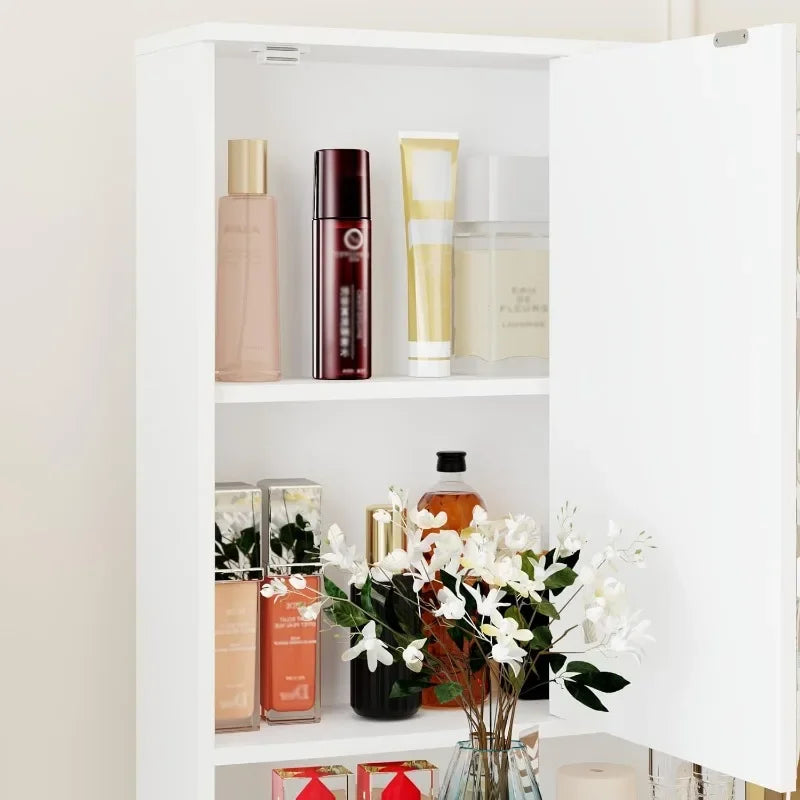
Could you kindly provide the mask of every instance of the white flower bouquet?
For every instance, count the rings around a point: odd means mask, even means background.
[[[393,488],[389,496],[395,512],[402,511],[406,546],[388,553],[380,562],[369,564],[349,545],[337,524],[329,528],[323,562],[347,572],[350,584],[360,590],[352,600],[326,574],[318,601],[298,609],[303,618],[315,618],[322,610],[333,624],[352,630],[352,646],[343,653],[344,661],[364,655],[371,671],[401,660],[414,678],[395,682],[391,696],[400,697],[432,687],[441,703],[457,698],[468,717],[471,737],[480,745],[503,748],[511,745],[514,714],[522,687],[529,679],[562,684],[577,701],[597,711],[607,711],[598,694],[620,691],[629,683],[622,675],[600,669],[584,659],[589,652],[626,653],[640,659],[650,623],[630,607],[627,589],[617,575],[624,565],[644,566],[651,539],[644,531],[627,540],[615,523],[609,523],[607,547],[584,562],[581,551],[585,540],[574,530],[575,508],[567,505],[560,510],[556,547],[542,553],[539,526],[525,515],[490,521],[482,508],[476,505],[470,527],[461,531],[446,530],[447,516],[407,507],[407,493]],[[582,600],[585,649],[573,660],[558,647],[578,624],[554,634],[550,628],[566,606]],[[399,607],[389,616],[380,604],[371,602],[374,585],[396,582]],[[293,575],[289,582],[266,583],[261,593],[276,600],[295,589],[306,589],[303,575]],[[376,520],[389,522],[389,512],[377,510]],[[476,675],[486,676],[486,680],[472,681]]]

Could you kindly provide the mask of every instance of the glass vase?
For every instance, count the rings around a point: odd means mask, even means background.
[[[514,740],[509,748],[493,749],[490,736],[489,748],[482,748],[472,741],[460,741],[451,758],[442,783],[439,800],[541,800],[534,764],[526,746],[521,742]]]

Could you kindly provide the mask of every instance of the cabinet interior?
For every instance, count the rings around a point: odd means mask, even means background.
[[[218,196],[226,193],[227,139],[259,137],[268,139],[268,191],[277,198],[282,360],[284,378],[308,377],[311,373],[311,229],[314,150],[335,147],[365,148],[370,152],[373,238],[372,278],[373,332],[373,375],[406,375],[407,341],[407,278],[398,132],[402,130],[457,131],[461,137],[459,157],[475,154],[546,156],[548,151],[548,62],[537,61],[527,68],[507,68],[380,63],[374,64],[306,61],[304,55],[298,65],[259,65],[250,53],[216,59],[216,186]]]

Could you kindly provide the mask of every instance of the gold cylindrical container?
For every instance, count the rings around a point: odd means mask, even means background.
[[[367,551],[366,556],[367,561],[371,564],[378,562],[392,551],[398,549],[405,549],[405,543],[403,525],[403,511],[395,510],[389,505],[369,505],[366,510]],[[382,522],[374,518],[375,512],[381,510],[386,511],[391,517],[390,521]]]
[[[228,140],[228,195],[255,194],[267,194],[267,141],[262,139]]]

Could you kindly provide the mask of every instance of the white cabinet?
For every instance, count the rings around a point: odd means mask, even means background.
[[[456,445],[470,452],[470,475],[495,512],[526,510],[546,520],[566,498],[581,505],[588,530],[604,530],[608,513],[628,527],[648,527],[661,546],[636,589],[658,637],[640,671],[624,663],[634,681],[607,719],[589,718],[564,697],[523,708],[522,725],[541,724],[544,736],[606,728],[619,736],[778,788],[789,788],[794,776],[794,240],[794,28],[779,25],[751,31],[747,44],[716,48],[712,37],[654,45],[214,24],[140,41],[137,58],[137,547],[138,797],[212,800],[215,765],[284,760],[296,745],[296,759],[355,755],[370,741],[373,753],[450,746],[465,728],[459,714],[427,714],[398,725],[353,721],[347,712],[346,672],[337,658],[342,640],[325,641],[323,724],[213,737],[213,563],[209,537],[214,480],[304,474],[324,484],[323,514],[360,543],[364,505],[381,500],[390,481],[420,492],[431,480],[433,450]],[[550,155],[552,168],[551,378],[405,379],[405,271],[397,130],[459,130],[463,151]],[[271,385],[213,385],[215,199],[225,191],[225,140],[250,135],[270,139],[270,191],[278,198],[284,382]],[[341,384],[312,382],[310,375],[310,229],[313,150],[328,146],[365,147],[371,151],[373,184],[375,381]],[[252,48],[296,46],[298,65],[259,65]]]

